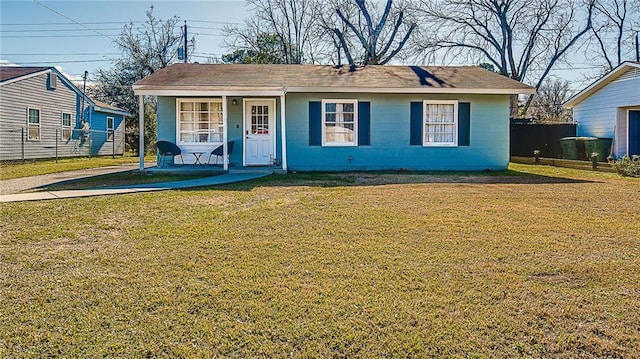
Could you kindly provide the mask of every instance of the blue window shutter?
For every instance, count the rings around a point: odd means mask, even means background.
[[[458,146],[470,146],[470,103],[466,102],[458,102]]]
[[[411,102],[410,115],[410,145],[422,145],[423,133],[423,102]]]
[[[358,102],[358,146],[370,146],[370,102]]]
[[[309,146],[322,146],[322,110],[320,101],[309,101]]]

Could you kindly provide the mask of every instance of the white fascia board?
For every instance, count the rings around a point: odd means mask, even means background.
[[[624,72],[628,69],[632,67],[640,68],[640,64],[635,63],[631,62],[624,62],[607,74],[601,78],[597,80],[587,87],[573,96],[562,105],[568,108],[572,108],[574,107],[583,101],[588,97],[613,81],[618,77],[618,75]]]
[[[298,92],[303,93],[307,92],[316,93],[378,93],[401,94],[506,94],[531,94],[535,93],[535,88],[525,89],[487,89],[477,88],[473,89],[465,88],[364,88],[342,87],[288,87],[286,92]]]
[[[223,90],[192,90],[150,89],[136,89],[134,86],[134,94],[138,96],[141,95],[182,97],[187,96],[192,97],[196,96],[201,97],[217,97],[226,96],[230,97],[235,96],[241,97],[242,96],[270,96],[270,97],[283,95],[287,92],[283,90],[262,90],[258,89],[254,90],[231,90],[227,91]]]
[[[12,83],[22,80],[28,79],[34,77],[44,74],[46,74],[52,71],[53,70],[49,68],[44,70],[29,74],[17,77],[0,83],[0,86],[6,85]]]
[[[430,88],[426,89],[418,88],[360,88],[338,87],[290,87],[285,90],[262,90],[258,89],[252,90],[182,90],[160,89],[138,89],[134,88],[135,95],[174,96],[178,97],[183,96],[214,96],[219,97],[224,96],[279,96],[289,92],[304,93],[378,93],[401,94],[502,94],[506,95],[525,94],[531,94],[535,93],[535,88],[525,89],[488,89],[440,88]]]

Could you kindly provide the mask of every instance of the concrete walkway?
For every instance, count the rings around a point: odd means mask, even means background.
[[[12,202],[42,200],[52,199],[96,196],[146,192],[200,187],[226,184],[254,179],[266,176],[271,172],[239,172],[237,173],[228,173],[215,176],[181,181],[166,182],[123,186],[97,189],[75,190],[40,192],[0,195],[0,202]]]

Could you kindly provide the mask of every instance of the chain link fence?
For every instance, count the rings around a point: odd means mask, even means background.
[[[54,128],[40,127],[20,127],[22,128],[0,129],[0,162],[14,162],[35,159],[43,159],[48,158],[55,159],[73,157],[110,156],[122,155],[125,150],[125,137],[123,131],[105,131],[89,129]]]

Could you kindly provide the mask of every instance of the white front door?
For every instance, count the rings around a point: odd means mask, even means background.
[[[244,165],[248,166],[271,165],[275,155],[275,100],[246,100],[244,104],[244,132],[245,136],[244,145]]]

